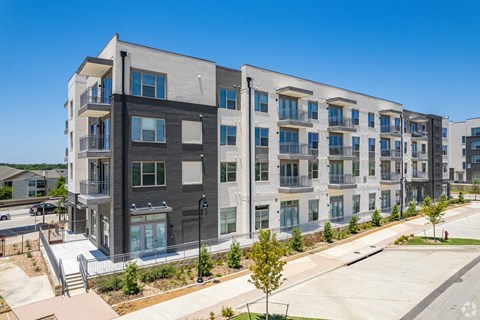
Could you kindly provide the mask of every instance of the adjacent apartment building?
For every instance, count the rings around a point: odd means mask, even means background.
[[[94,244],[107,255],[147,250],[198,240],[198,201],[205,195],[209,206],[202,218],[202,239],[251,233],[261,228],[290,228],[296,225],[313,224],[325,219],[342,221],[354,214],[370,212],[376,208],[388,213],[395,203],[404,204],[410,200],[420,201],[427,195],[437,198],[441,193],[448,193],[449,174],[442,174],[449,157],[441,157],[444,127],[449,125],[441,117],[408,111],[399,103],[249,65],[236,69],[224,68],[214,62],[121,41],[116,34],[97,56],[85,58],[68,83],[68,99],[64,106],[68,111],[66,130],[69,140],[66,155],[68,166],[69,215],[75,231],[87,233]]]
[[[460,122],[449,122],[449,129],[450,131],[448,144],[451,148],[450,157],[451,170],[450,174],[453,181],[460,183],[470,183],[474,180],[480,179],[480,118],[471,118]]]

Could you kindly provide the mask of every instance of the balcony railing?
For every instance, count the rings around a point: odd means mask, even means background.
[[[68,134],[68,119],[67,121],[66,119],[65,124],[64,134]]]
[[[297,188],[307,187],[311,187],[312,185],[312,179],[308,178],[308,176],[280,176],[280,187]]]
[[[306,155],[304,156],[313,155],[318,155],[318,151],[317,149],[313,149],[307,144],[294,143],[286,142],[280,142],[280,154],[299,155]]]
[[[312,120],[308,117],[308,113],[304,111],[300,111],[298,110],[294,111],[290,110],[285,110],[279,109],[279,120],[282,121],[293,121],[307,123],[311,123]]]
[[[412,174],[412,178],[426,179],[428,178],[428,174],[427,172],[419,171],[413,171]]]
[[[80,96],[80,107],[82,107],[86,105],[87,104],[104,104],[109,105],[110,103],[110,92],[106,92],[105,88],[100,87],[96,86],[94,86],[87,88]]]
[[[415,159],[428,159],[428,154],[425,152],[414,150],[412,150],[412,158]]]
[[[427,136],[427,132],[425,131],[419,130],[415,130],[417,131],[411,131],[411,134],[412,138],[423,138]]]
[[[83,195],[92,197],[97,196],[109,196],[110,194],[110,183],[107,181],[91,181],[83,180],[81,181],[80,182],[80,194]]]
[[[351,118],[341,117],[332,117],[330,118],[329,119],[329,126],[334,127],[341,127],[354,129],[355,128],[355,124],[353,123]]]
[[[359,150],[355,150],[350,146],[329,146],[329,154],[330,156],[351,157],[359,157]]]
[[[381,152],[381,157],[399,158],[401,158],[402,157],[401,152],[401,150],[395,149],[390,150],[386,149],[382,149]]]
[[[80,152],[91,151],[110,151],[110,143],[109,138],[108,136],[100,135],[87,135],[81,138],[80,139]]]
[[[401,126],[397,125],[383,125],[380,127],[381,131],[379,132],[383,133],[400,134],[401,134]]]
[[[353,174],[330,174],[329,177],[329,182],[332,184],[355,184],[355,178],[351,175]]]
[[[382,172],[381,175],[381,180],[386,181],[400,181],[401,176],[400,173],[394,172]]]

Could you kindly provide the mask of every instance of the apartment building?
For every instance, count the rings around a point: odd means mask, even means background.
[[[69,138],[68,150],[70,219],[76,232],[86,232],[96,246],[106,254],[143,251],[198,240],[198,202],[204,195],[209,203],[201,222],[203,239],[251,233],[260,228],[287,228],[328,219],[342,221],[354,214],[368,213],[377,208],[389,213],[394,204],[444,192],[441,162],[434,161],[440,149],[437,137],[441,140],[442,118],[405,111],[402,104],[249,65],[234,69],[218,66],[213,62],[122,41],[115,35],[97,57],[87,57],[69,81],[68,100],[65,105],[70,115],[65,128]],[[430,175],[442,181],[428,187]],[[441,126],[439,135],[427,134]]]
[[[460,183],[465,182],[470,183],[476,179],[480,179],[480,118],[472,118],[459,122],[449,122],[448,146],[450,147],[450,164],[452,180]]]

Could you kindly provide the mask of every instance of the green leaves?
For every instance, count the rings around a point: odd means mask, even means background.
[[[231,244],[229,252],[228,252],[226,257],[227,259],[227,263],[230,268],[235,268],[237,269],[241,267],[241,262],[242,250],[241,250],[239,242],[235,240],[233,240],[232,244]]]

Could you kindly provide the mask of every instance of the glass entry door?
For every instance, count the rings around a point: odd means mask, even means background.
[[[284,162],[282,161],[280,165],[281,186],[294,186],[298,185],[299,180],[298,179],[298,162]]]
[[[147,250],[161,249],[166,247],[167,241],[167,226],[165,222],[159,223],[149,223],[138,225],[132,225],[130,228],[130,248],[131,252],[135,252]]]

